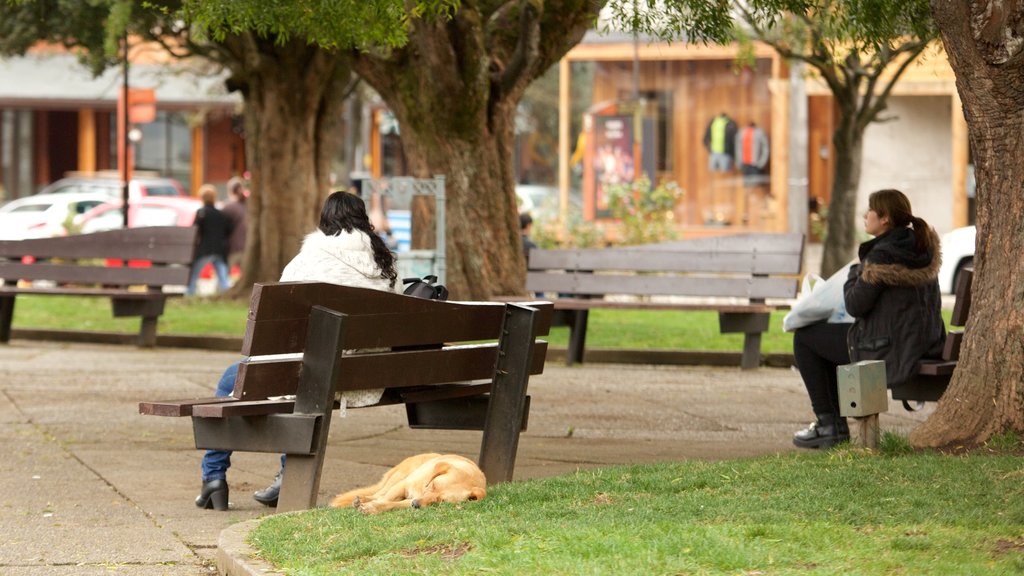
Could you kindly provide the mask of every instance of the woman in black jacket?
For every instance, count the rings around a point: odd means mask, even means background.
[[[923,219],[913,216],[909,200],[901,191],[889,189],[870,194],[864,220],[865,232],[876,237],[859,246],[859,263],[852,266],[844,288],[846,311],[857,320],[853,325],[820,323],[797,329],[794,335],[794,355],[816,416],[816,421],[793,436],[795,446],[806,448],[829,447],[849,439],[849,429],[845,418],[840,416],[836,370],[837,366],[863,360],[885,360],[888,387],[905,382],[916,369],[920,359],[940,356],[946,334],[941,314],[941,299],[937,278],[941,262],[939,238],[935,232]]]

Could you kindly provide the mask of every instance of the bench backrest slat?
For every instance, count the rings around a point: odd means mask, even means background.
[[[322,283],[293,283],[262,283],[254,286],[242,355],[252,356],[240,366],[233,396],[242,400],[257,400],[273,396],[295,394],[301,377],[302,358],[311,308],[318,305],[345,314],[343,348],[356,351],[342,357],[337,390],[391,388],[486,379],[493,377],[498,357],[498,341],[502,334],[506,313],[506,304],[483,302],[448,302],[429,300],[394,293]],[[535,337],[548,334],[552,313],[551,302],[529,303],[538,310]],[[542,372],[547,343],[539,341],[534,344],[532,375]],[[282,358],[266,356],[292,354]]]
[[[351,316],[348,320],[347,346],[354,348],[373,348],[385,346],[411,346],[496,339],[504,314],[504,304],[477,302],[467,303],[434,301],[398,294],[317,283],[273,283],[254,286],[242,353],[249,356],[300,352],[304,350],[309,311],[313,305],[319,305]],[[547,334],[551,311],[548,307],[541,309],[543,316],[539,324],[546,328],[539,335]]]
[[[194,227],[173,227],[145,227],[52,238],[31,239],[16,241],[0,241],[0,258],[20,258],[27,255],[35,258],[148,260],[160,264],[190,264],[193,260],[196,232]]]
[[[149,268],[135,267],[118,267],[52,264],[48,263],[27,264],[0,262],[0,278],[15,280],[49,280],[60,283],[98,284],[127,286],[134,285],[184,285],[189,281],[190,270],[189,266],[162,266]]]
[[[972,295],[973,268],[964,268],[958,276],[958,281],[955,290],[956,297],[953,310],[951,316],[951,324],[955,326],[965,326],[969,317]]]
[[[622,270],[668,272],[704,272],[758,274],[799,274],[801,260],[791,254],[748,252],[670,252],[659,250],[622,249],[579,249],[575,250],[547,250],[531,251],[530,270],[558,269],[604,271]]]
[[[374,388],[399,388],[491,379],[498,354],[497,343],[489,343],[428,350],[367,352],[345,355],[341,361],[340,377],[336,384],[336,390],[341,391]],[[275,360],[253,359],[242,363],[233,396],[243,401],[260,400],[274,396],[295,394],[301,372],[301,358]],[[542,374],[547,346],[546,342],[536,342],[530,374]]]
[[[799,233],[756,233],[750,234],[726,235],[695,239],[677,240],[634,246],[628,246],[617,248],[624,250],[638,249],[649,250],[664,250],[674,252],[743,252],[750,251],[752,247],[761,253],[789,254],[802,257],[804,248],[804,236]]]
[[[576,294],[622,294],[652,296],[658,295],[736,297],[747,298],[795,298],[798,284],[796,278],[757,277],[699,276],[695,275],[681,276],[648,274],[644,275],[623,275],[576,273],[552,274],[529,272],[527,278],[527,285],[531,291]]]
[[[719,297],[746,298],[756,300],[771,298],[787,299],[796,297],[803,259],[804,239],[803,234],[745,234],[610,248],[531,250],[526,285],[527,292],[585,295],[609,295]]]

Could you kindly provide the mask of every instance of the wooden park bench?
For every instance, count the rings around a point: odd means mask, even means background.
[[[941,359],[922,359],[915,376],[903,384],[890,388],[893,400],[901,400],[906,409],[913,410],[910,403],[914,402],[919,404],[930,401],[938,401],[948,386],[959,359],[964,332],[962,328],[948,331]],[[965,268],[958,276],[958,281],[955,290],[955,300],[950,322],[952,326],[962,327],[966,325],[970,311],[973,274],[973,268]]]
[[[684,311],[714,311],[719,313],[721,333],[741,333],[745,335],[741,364],[744,369],[757,368],[761,362],[761,335],[769,329],[770,312],[788,307],[788,303],[768,303],[768,299],[790,300],[796,297],[803,258],[804,238],[802,234],[750,234],[601,249],[532,249],[528,256],[527,293],[544,295],[563,316],[562,320],[571,328],[566,360],[569,365],[583,362],[589,310],[595,309],[626,309]],[[511,300],[507,296],[496,300]]]
[[[167,298],[182,295],[165,291],[165,286],[184,286],[188,283],[195,249],[196,231],[195,227],[146,227],[69,236],[0,242],[0,343],[9,342],[16,296],[25,294],[87,296],[110,298],[114,317],[142,317],[138,340],[139,346],[155,346],[158,319],[163,313]]]
[[[231,397],[139,403],[141,414],[192,417],[196,448],[288,454],[278,512],[315,507],[336,392],[380,388],[386,391],[377,405],[404,404],[410,427],[483,430],[479,464],[490,483],[512,480],[520,430],[525,429],[529,409],[528,376],[542,373],[547,343],[536,338],[548,333],[552,310],[549,302],[522,305],[470,302],[443,302],[372,290],[319,283],[273,283],[254,286],[242,351],[244,356]]]

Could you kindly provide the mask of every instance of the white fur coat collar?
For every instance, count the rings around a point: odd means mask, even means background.
[[[335,236],[327,236],[318,229],[305,237],[300,251],[286,267],[281,276],[280,281],[316,281],[381,290],[392,290],[389,280],[381,277],[381,271],[373,259],[373,252],[369,236],[357,229],[350,233],[344,232]]]

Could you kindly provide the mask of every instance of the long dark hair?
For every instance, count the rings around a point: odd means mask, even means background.
[[[883,189],[870,194],[868,200],[868,207],[877,214],[879,218],[888,217],[892,223],[893,228],[902,227],[912,225],[918,251],[927,251],[929,244],[928,235],[929,225],[923,219],[913,215],[909,199],[901,191],[893,189]]]
[[[335,236],[344,231],[350,233],[354,230],[362,231],[369,236],[374,256],[374,260],[381,272],[381,277],[389,280],[393,289],[397,278],[397,272],[395,266],[395,258],[382,239],[376,232],[368,217],[364,201],[356,195],[343,191],[338,191],[331,194],[325,201],[321,211],[319,226],[319,230],[328,236]]]

